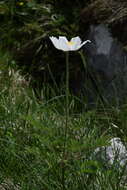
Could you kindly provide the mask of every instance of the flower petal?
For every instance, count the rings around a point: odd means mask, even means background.
[[[64,51],[69,51],[68,42],[67,38],[63,36],[61,36],[60,35],[59,40],[60,49]]]
[[[89,40],[87,40],[82,43],[77,45],[74,50],[76,50],[74,51],[78,50],[84,45],[89,42],[90,43],[92,41]]]
[[[58,39],[55,37],[49,37],[53,44],[57,49],[60,49],[59,43],[59,39]]]
[[[67,38],[63,36],[59,36],[59,39],[60,41],[68,43],[68,42]]]
[[[80,48],[81,41],[80,37],[76,37],[72,38],[70,42],[72,43],[72,46],[70,46],[70,50],[73,51],[74,51]]]
[[[71,42],[75,44],[75,46],[80,45],[81,44],[81,40],[79,36],[77,37],[75,37],[71,39]]]
[[[87,43],[91,43],[91,41],[89,40],[84,41],[81,45],[85,45]]]

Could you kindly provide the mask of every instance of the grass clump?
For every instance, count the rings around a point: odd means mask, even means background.
[[[63,0],[59,1],[46,0],[42,2],[38,0],[2,0],[0,3],[1,28],[0,29],[1,38],[0,53],[0,189],[17,190],[113,190],[122,190],[126,189],[126,168],[115,164],[111,165],[104,159],[98,158],[95,154],[96,148],[105,147],[109,145],[109,140],[113,137],[120,137],[122,142],[126,145],[127,137],[127,123],[126,119],[127,111],[126,103],[122,108],[100,106],[90,108],[90,110],[86,110],[87,104],[86,97],[79,98],[70,95],[71,91],[63,86],[60,90],[55,81],[63,82],[66,77],[65,70],[65,60],[63,55],[54,51],[46,37],[64,35],[70,37],[78,35],[85,36],[80,33],[80,11],[87,2],[85,0],[72,2]],[[82,73],[79,67],[79,59],[73,55],[70,67],[70,79],[73,79],[73,75],[77,77]],[[30,81],[35,87],[36,93],[30,86]],[[69,76],[66,83],[69,89]],[[54,84],[54,89],[47,85]],[[21,76],[21,73],[28,76]],[[55,94],[55,87],[58,92]],[[37,86],[40,90],[38,93]],[[60,81],[61,77],[64,80]]]
[[[110,110],[102,109],[97,109],[81,112],[75,111],[76,105],[76,101],[74,97],[69,97],[70,114],[68,120],[68,129],[65,139],[65,124],[66,120],[65,116],[66,110],[65,95],[53,98],[47,101],[43,95],[42,100],[38,100],[33,91],[28,85],[28,81],[21,77],[20,73],[11,68],[7,68],[5,73],[1,73],[0,79],[4,85],[0,85],[0,182],[2,188],[6,187],[11,189],[32,190],[57,190],[66,189],[79,190],[104,189],[108,190],[113,189],[125,189],[125,184],[126,170],[120,170],[114,166],[110,166],[102,160],[100,160],[93,155],[96,148],[109,145],[109,140],[116,135],[126,142],[126,105],[121,111],[111,107]]]

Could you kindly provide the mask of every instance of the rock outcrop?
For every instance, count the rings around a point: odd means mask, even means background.
[[[94,25],[90,27],[90,31],[88,37],[92,42],[92,43],[87,45],[87,49],[84,50],[87,51],[88,59],[88,64],[89,72],[92,77],[93,83],[92,81],[93,87],[94,88],[96,88],[97,93],[102,96],[104,101],[109,102],[114,101],[114,103],[119,105],[119,103],[126,99],[127,95],[127,54],[123,49],[122,44],[115,39],[112,35],[108,28],[104,25],[100,25],[94,26]],[[92,93],[89,95],[95,100],[95,95]],[[92,88],[91,91],[92,92]]]

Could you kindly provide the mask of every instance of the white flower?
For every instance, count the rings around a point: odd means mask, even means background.
[[[92,42],[89,40],[85,40],[87,41],[81,42],[81,41],[80,37],[76,37],[72,38],[69,42],[66,37],[62,36],[59,37],[59,39],[55,37],[51,36],[53,37],[50,37],[50,39],[55,47],[60,50],[65,51],[74,51],[78,50],[84,45],[88,42]]]

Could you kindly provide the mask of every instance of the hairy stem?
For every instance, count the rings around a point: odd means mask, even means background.
[[[65,190],[65,167],[66,151],[68,150],[66,150],[67,134],[68,127],[69,113],[69,52],[66,52],[66,95],[65,93],[66,97],[66,105],[65,109],[66,107],[65,112],[65,121],[64,136],[64,143],[63,152],[63,156],[62,171],[62,184],[63,190]]]

